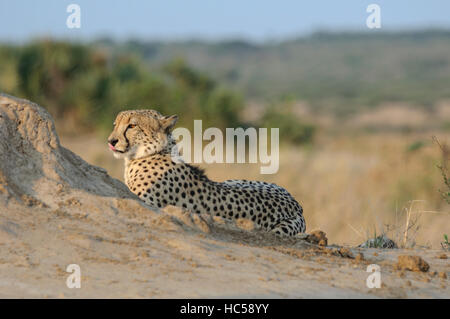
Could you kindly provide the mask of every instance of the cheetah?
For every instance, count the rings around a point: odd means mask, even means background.
[[[128,188],[147,204],[153,207],[162,208],[168,205],[176,206],[198,214],[205,213],[231,220],[241,218],[250,219],[261,229],[283,236],[294,236],[305,231],[306,226],[302,208],[296,200],[282,187],[270,183],[244,180],[229,180],[222,182],[211,181],[200,168],[178,160],[174,160],[173,154],[177,154],[176,142],[171,132],[178,119],[177,115],[165,116],[154,110],[131,110],[121,112],[117,115],[112,132],[108,138],[109,147],[115,157],[124,159],[125,164],[124,179]]]

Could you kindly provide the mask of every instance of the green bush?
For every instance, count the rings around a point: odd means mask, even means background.
[[[85,45],[52,41],[34,42],[22,47],[6,46],[0,47],[0,90],[10,94],[18,95],[36,102],[45,107],[58,119],[70,119],[86,129],[100,129],[109,130],[116,114],[121,110],[135,108],[154,108],[165,114],[179,114],[181,126],[192,127],[194,119],[203,119],[205,124],[222,128],[240,125],[239,114],[244,105],[242,99],[234,93],[219,87],[211,78],[191,68],[181,60],[175,60],[161,69],[150,71],[149,67],[138,57],[130,53],[114,53]]]
[[[292,114],[292,112],[280,110],[279,107],[272,106],[267,109],[262,118],[260,126],[264,127],[273,128],[279,128],[280,134],[280,140],[283,142],[287,142],[295,144],[300,144],[311,143],[313,139],[316,128],[311,124],[303,123]]]

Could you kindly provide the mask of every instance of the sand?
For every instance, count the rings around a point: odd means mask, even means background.
[[[111,177],[101,168],[90,165],[78,156],[61,146],[51,117],[45,109],[31,102],[0,94],[0,297],[9,298],[246,298],[254,297],[303,298],[449,298],[448,278],[449,261],[443,257],[444,250],[402,249],[385,250],[335,246],[331,237],[326,246],[309,243],[303,235],[293,239],[282,239],[258,230],[248,221],[233,223],[207,216],[192,215],[171,206],[159,211],[145,205],[119,181]],[[410,271],[397,267],[398,256],[419,256],[430,266],[427,271]],[[381,270],[381,288],[367,288],[366,281],[368,275],[367,266],[371,264],[378,264]],[[69,264],[78,264],[81,270],[81,288],[67,288],[66,281],[70,274],[66,270]]]

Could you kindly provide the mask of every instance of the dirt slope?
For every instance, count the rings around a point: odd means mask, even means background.
[[[102,169],[88,164],[79,157],[61,146],[50,115],[41,107],[28,101],[0,94],[0,297],[60,298],[65,297],[138,297],[323,297],[327,298],[416,297],[449,298],[450,293],[445,276],[449,270],[448,259],[439,259],[443,251],[407,250],[380,251],[373,249],[343,249],[335,246],[319,247],[300,239],[282,240],[257,231],[244,221],[235,225],[205,216],[191,216],[175,208],[167,208],[163,213],[153,210],[143,204],[119,181],[112,178]],[[427,273],[394,270],[398,255],[419,255],[431,265]],[[382,288],[370,289],[366,287],[367,264],[377,263],[381,268]],[[81,289],[68,289],[66,266],[77,263],[81,268]],[[364,258],[353,258],[362,253]]]

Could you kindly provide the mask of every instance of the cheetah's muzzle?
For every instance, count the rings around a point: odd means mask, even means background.
[[[114,152],[126,153],[124,152],[126,151],[122,151],[115,148],[114,145],[116,143],[113,144],[109,142],[108,145],[111,151],[112,150]]]

